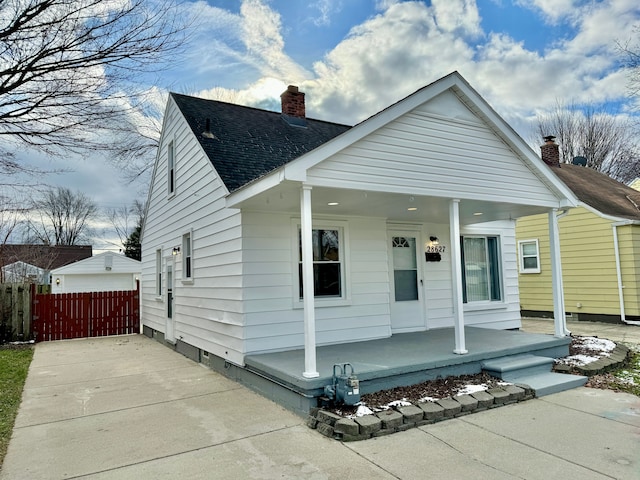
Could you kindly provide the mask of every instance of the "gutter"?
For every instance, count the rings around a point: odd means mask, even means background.
[[[640,325],[640,321],[630,321],[626,320],[625,313],[624,290],[624,286],[622,282],[621,265],[618,234],[617,227],[638,223],[633,221],[625,221],[625,222],[612,223],[615,260],[617,277],[621,321],[626,324],[633,325]]]

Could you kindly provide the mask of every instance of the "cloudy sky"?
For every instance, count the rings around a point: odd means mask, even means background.
[[[636,0],[443,0],[421,1],[371,0],[204,0],[183,3],[184,15],[196,19],[184,57],[176,60],[174,69],[149,82],[162,89],[279,110],[279,96],[289,83],[297,85],[306,93],[307,116],[353,125],[429,83],[456,70],[526,139],[535,114],[553,108],[558,101],[611,105],[621,115],[633,115],[633,101],[627,97],[627,73],[617,44],[640,43],[640,2]],[[141,197],[147,183],[124,185],[116,168],[98,166],[93,158],[67,161],[64,166],[76,172],[58,176],[54,183],[80,189],[92,197],[102,207],[117,207]],[[61,164],[51,161],[52,169]]]

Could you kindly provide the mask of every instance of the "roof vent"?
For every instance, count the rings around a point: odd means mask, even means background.
[[[210,119],[206,117],[205,126],[205,131],[200,135],[205,138],[212,139],[216,139],[215,135],[211,132],[210,127]]]
[[[583,156],[577,156],[573,158],[572,164],[586,167],[587,165],[587,158]]]

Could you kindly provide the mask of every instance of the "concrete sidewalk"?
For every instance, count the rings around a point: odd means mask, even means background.
[[[574,321],[567,321],[567,328],[573,335],[588,336],[595,336],[601,338],[605,338],[617,342],[622,342],[640,344],[640,326],[598,322]],[[522,330],[531,333],[541,333],[554,334],[554,323],[553,319],[532,318],[522,318]]]
[[[216,373],[201,366],[141,335],[42,343],[37,345],[8,453],[0,474],[0,479],[182,479],[300,479],[307,478],[374,479],[459,478],[513,479],[640,479],[640,397],[582,388],[467,416],[371,440],[344,444],[324,437],[304,425],[304,420]]]

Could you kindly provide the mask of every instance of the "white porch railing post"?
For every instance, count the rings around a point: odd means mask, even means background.
[[[300,205],[301,207],[301,234],[303,297],[304,317],[304,337],[305,359],[305,369],[302,375],[306,378],[314,378],[319,377],[319,372],[317,372],[316,359],[315,318],[314,285],[313,267],[312,230],[311,186],[303,185],[301,189]]]
[[[552,280],[553,299],[554,309],[554,318],[555,336],[561,338],[569,334],[566,325],[562,272],[558,220],[558,209],[553,209],[548,213],[549,233]]]
[[[454,319],[454,326],[455,344],[454,353],[459,354],[464,354],[468,353],[465,344],[464,317],[462,289],[462,267],[460,237],[459,208],[459,199],[452,199],[449,208],[451,266],[452,272],[452,284]]]

